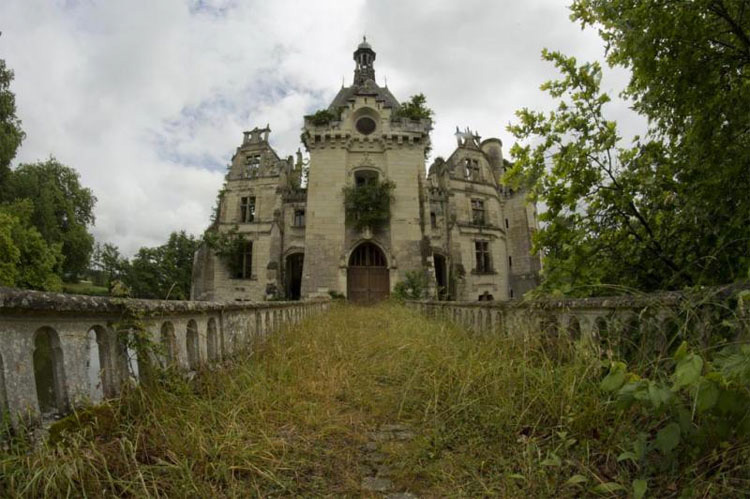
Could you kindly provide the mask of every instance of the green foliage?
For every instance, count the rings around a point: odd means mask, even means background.
[[[361,230],[368,228],[375,230],[387,224],[390,218],[390,205],[393,198],[394,182],[389,180],[376,182],[369,182],[359,186],[347,186],[343,188],[345,210],[347,222],[352,223],[356,230]]]
[[[11,81],[13,80],[13,71],[8,68],[4,60],[0,58],[0,200],[4,199],[3,192],[6,186],[7,178],[10,173],[10,164],[15,155],[17,149],[25,137],[25,135],[21,128],[21,123],[16,114],[15,96],[9,89]]]
[[[36,228],[48,244],[61,244],[63,257],[62,273],[65,277],[75,281],[88,267],[94,243],[93,236],[87,231],[94,222],[93,209],[96,199],[91,190],[80,185],[80,176],[75,170],[62,164],[52,158],[44,162],[29,164],[22,164],[10,173],[4,195],[7,201],[27,199],[33,203],[31,222]]]
[[[124,274],[127,270],[128,262],[126,258],[120,254],[119,249],[114,245],[110,243],[101,244],[97,243],[94,248],[91,260],[93,270],[100,273],[103,277],[104,285],[109,288],[114,280],[121,280]]]
[[[413,95],[408,101],[401,103],[400,107],[395,111],[394,116],[396,118],[405,118],[414,120],[431,119],[434,113],[426,104],[426,97],[421,93]]]
[[[423,299],[427,298],[429,284],[427,276],[423,271],[416,270],[414,271],[407,271],[403,280],[397,282],[391,295],[392,298],[398,301]]]
[[[719,453],[738,440],[746,440],[750,435],[750,376],[750,345],[732,345],[721,350],[709,361],[696,353],[690,352],[687,343],[683,343],[674,355],[675,366],[670,380],[642,378],[635,373],[625,373],[625,365],[620,362],[613,363],[609,373],[601,383],[602,390],[613,393],[619,409],[628,414],[634,406],[639,408],[641,431],[629,450],[622,454],[618,460],[631,460],[639,467],[642,478],[662,474],[687,460]],[[639,489],[646,486],[638,483]]]
[[[232,276],[239,275],[242,271],[243,262],[242,257],[247,240],[243,234],[239,233],[237,227],[234,227],[227,232],[222,232],[214,230],[209,230],[204,233],[204,241],[214,254],[223,260]]]
[[[129,263],[123,265],[125,269],[121,276],[122,282],[130,291],[131,295],[138,298],[187,300],[190,296],[193,257],[201,241],[181,231],[171,233],[167,242],[163,245],[152,248],[144,247],[139,250]]]
[[[640,497],[742,497],[747,492],[749,439],[737,435],[707,447],[714,449],[703,454],[688,444],[690,438],[666,408],[662,422],[645,399],[625,408],[599,388],[602,361],[585,348],[574,347],[564,361],[549,355],[548,347],[572,348],[564,337],[544,342],[530,324],[519,324],[510,335],[475,335],[446,321],[427,319],[391,303],[372,307],[334,306],[332,311],[256,343],[250,355],[240,355],[216,369],[200,373],[192,380],[163,374],[156,383],[136,386],[106,408],[67,421],[63,431],[55,431],[58,445],[19,446],[16,439],[0,449],[0,488],[9,496],[121,496],[128,495],[226,497],[246,495],[312,497],[329,495],[362,496],[362,478],[373,473],[364,446],[386,424],[405,424],[416,434],[412,440],[376,443],[396,491],[408,491],[422,497],[593,497],[597,494]],[[660,372],[656,385],[689,404],[694,395],[690,386],[673,391]],[[679,443],[666,455],[656,448],[656,434],[668,427],[659,440],[666,451],[676,435],[672,422],[680,427]],[[725,366],[703,355],[705,377]],[[695,415],[700,429],[703,416],[723,403],[719,399],[713,409]],[[117,326],[118,331],[135,323],[127,321]],[[739,348],[726,355],[745,356]],[[729,382],[741,383],[742,374]]]
[[[333,121],[340,120],[340,110],[338,114],[337,114],[327,109],[323,109],[317,111],[309,117],[314,125],[319,126],[326,125]]]
[[[661,192],[661,196],[671,198],[665,214],[665,239],[671,237],[669,252],[694,283],[724,283],[742,278],[750,263],[750,237],[747,230],[750,213],[750,114],[746,110],[750,101],[750,21],[745,0],[702,0],[664,4],[657,0],[576,0],[572,6],[572,18],[581,22],[582,26],[595,26],[608,47],[608,62],[631,69],[631,78],[624,95],[633,100],[635,110],[649,119],[651,139],[664,143],[674,165],[668,172],[674,180],[674,190]]]
[[[10,204],[0,205],[0,285],[49,291],[57,291],[61,290],[60,267],[63,260],[60,244],[49,245],[31,223],[33,205],[28,199]]]
[[[545,252],[547,262],[544,289],[566,293],[590,294],[599,283],[624,285],[647,290],[729,282],[743,278],[750,263],[750,237],[747,232],[750,208],[750,116],[745,110],[750,99],[750,81],[747,77],[750,24],[742,0],[704,0],[668,4],[654,0],[576,0],[572,6],[572,18],[585,26],[595,26],[608,47],[608,62],[631,69],[631,80],[623,95],[633,100],[634,109],[649,120],[648,135],[624,146],[614,123],[605,119],[601,107],[610,99],[599,91],[600,69],[595,63],[577,66],[574,59],[544,51],[544,58],[557,64],[564,78],[543,86],[559,103],[557,110],[547,116],[524,109],[518,113],[520,123],[509,128],[517,138],[541,144],[534,147],[515,145],[511,153],[519,159],[507,179],[531,189],[533,198],[549,204],[551,210],[539,218],[544,225],[536,240],[536,248]]]

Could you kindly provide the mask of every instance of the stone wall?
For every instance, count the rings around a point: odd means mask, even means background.
[[[330,302],[326,300],[294,302],[208,302],[123,299],[60,294],[0,288],[0,414],[9,413],[14,423],[21,419],[36,420],[66,413],[75,407],[116,396],[124,383],[136,383],[154,367],[172,366],[187,371],[193,371],[205,365],[218,362],[249,347],[255,339],[260,339],[286,325],[328,310]]]
[[[553,299],[530,301],[486,302],[409,301],[406,306],[431,317],[446,319],[475,332],[509,334],[531,330],[555,335],[568,334],[574,339],[597,341],[605,334],[626,334],[664,338],[689,321],[694,327],[690,329],[703,337],[693,338],[709,346],[711,333],[722,327],[727,336],[747,340],[750,335],[750,299],[747,295],[750,285],[745,283],[687,292],[666,292],[650,294],[574,299]]]

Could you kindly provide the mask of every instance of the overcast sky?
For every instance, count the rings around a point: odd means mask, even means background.
[[[141,246],[163,244],[171,231],[183,229],[197,235],[205,229],[228,163],[245,130],[270,123],[272,144],[282,157],[298,149],[303,116],[328,105],[344,80],[350,86],[354,65],[352,54],[364,33],[377,53],[376,75],[402,101],[422,91],[435,114],[433,157],[453,152],[455,126],[470,127],[484,138],[494,136],[503,140],[506,156],[512,140],[505,128],[518,108],[548,109],[551,104],[538,89],[541,83],[557,76],[551,64],[541,61],[540,52],[546,46],[583,60],[603,60],[604,46],[594,30],[584,30],[569,20],[566,0],[526,0],[522,2],[483,0],[367,1],[119,0],[1,0],[0,5],[0,56],[16,72],[12,88],[27,137],[14,163],[44,160],[51,155],[80,172],[83,183],[97,195],[95,236],[99,242],[112,242],[130,255]],[[627,135],[639,126],[624,102],[610,104],[608,116],[619,121]],[[625,71],[606,71],[603,88],[615,96],[628,81]]]

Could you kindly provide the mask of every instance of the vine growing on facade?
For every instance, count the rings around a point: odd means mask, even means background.
[[[368,228],[375,230],[387,224],[390,218],[390,206],[395,186],[394,182],[387,180],[380,182],[372,182],[357,186],[347,186],[343,188],[345,209],[347,222],[353,224],[356,230],[362,230]]]

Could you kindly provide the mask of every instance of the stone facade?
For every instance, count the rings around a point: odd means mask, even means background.
[[[375,83],[374,61],[376,54],[365,40],[353,54],[356,65],[352,86],[342,87],[325,113],[305,117],[301,140],[309,155],[309,164],[304,164],[300,150],[295,157],[280,158],[268,142],[269,128],[249,130],[233,157],[211,230],[226,233],[234,230],[248,241],[243,252],[218,258],[207,246],[197,252],[194,265],[192,298],[198,300],[254,300],[282,298],[297,299],[340,293],[358,301],[373,301],[387,295],[411,270],[427,274],[432,296],[463,301],[504,300],[519,297],[536,285],[541,264],[539,258],[530,254],[531,237],[536,227],[535,208],[525,202],[524,195],[505,188],[499,180],[506,166],[499,138],[482,140],[474,132],[457,132],[458,147],[447,159],[437,158],[425,176],[425,158],[430,146],[431,120],[405,117],[399,102],[388,89]],[[388,180],[394,184],[388,224],[357,231],[344,210],[344,188]]]

